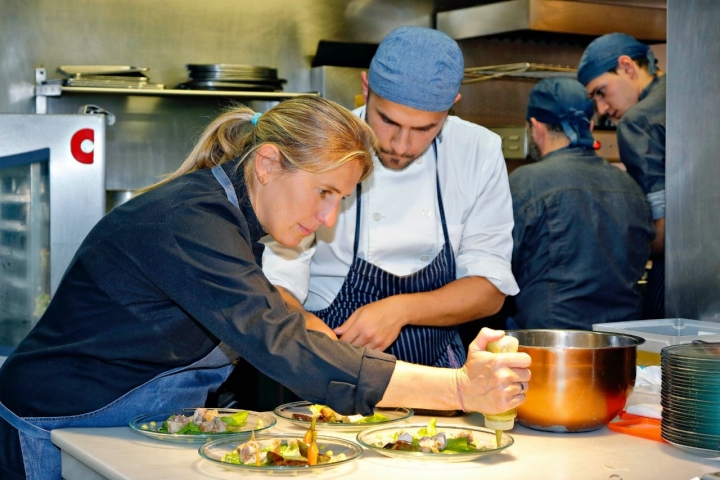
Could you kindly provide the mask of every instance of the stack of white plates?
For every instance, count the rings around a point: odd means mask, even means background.
[[[708,343],[696,341],[690,344],[676,345],[664,348],[661,353],[662,384],[661,395],[661,403],[663,407],[661,426],[661,436],[670,443],[689,452],[708,457],[720,457],[720,380],[720,343]]]
[[[73,65],[71,66],[59,66],[57,71],[66,77],[63,81],[63,85],[74,87],[105,88],[153,89],[164,89],[164,85],[158,83],[150,82],[147,73],[149,69],[146,67],[139,67],[119,65]]]
[[[187,64],[190,80],[178,85],[177,88],[186,89],[213,90],[233,90],[256,91],[282,91],[282,85],[286,80],[278,78],[277,69],[267,67],[229,64]]]

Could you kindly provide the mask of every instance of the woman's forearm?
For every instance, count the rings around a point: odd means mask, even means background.
[[[379,406],[422,408],[426,409],[475,411],[490,414],[503,412],[519,406],[524,400],[530,378],[530,357],[525,353],[491,353],[486,351],[487,343],[501,338],[505,332],[483,328],[476,339],[469,345],[467,362],[461,369],[438,368],[416,365],[398,361]]]
[[[462,408],[457,396],[457,391],[455,378],[456,370],[447,368],[435,368],[398,361],[389,384],[379,406],[407,406],[413,408],[418,408],[444,410],[457,410]]]

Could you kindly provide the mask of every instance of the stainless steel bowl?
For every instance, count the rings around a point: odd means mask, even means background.
[[[635,383],[637,346],[645,342],[643,338],[632,335],[574,330],[510,330],[506,333],[519,339],[518,351],[528,353],[532,359],[530,369],[532,374],[525,402],[517,409],[517,421],[523,425],[534,429],[556,432],[578,432],[594,430],[607,424],[623,409]]]

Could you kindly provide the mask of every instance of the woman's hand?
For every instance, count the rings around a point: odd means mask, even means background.
[[[504,353],[496,354],[485,351],[488,343],[504,337],[504,332],[487,328],[483,328],[469,347],[467,360],[464,366],[457,371],[457,389],[460,402],[466,411],[476,411],[486,414],[501,413],[517,407],[525,401],[530,375],[529,367],[531,362],[530,356],[525,353]]]

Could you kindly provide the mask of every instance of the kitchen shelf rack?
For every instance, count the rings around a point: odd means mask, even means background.
[[[462,83],[467,84],[503,77],[540,79],[551,77],[564,76],[574,78],[577,73],[577,69],[572,67],[555,65],[528,63],[516,63],[510,64],[491,66],[465,68],[465,77]]]
[[[0,263],[2,267],[0,277],[0,345],[16,345],[23,338],[38,319],[37,301],[43,298],[43,293],[47,294],[48,286],[44,280],[49,256],[49,239],[47,215],[49,211],[48,168],[47,163],[39,162],[0,168]]]
[[[237,91],[233,90],[197,90],[142,88],[116,88],[82,87],[65,86],[56,81],[48,81],[46,68],[35,68],[35,83],[36,113],[47,113],[47,97],[57,97],[67,94],[101,94],[143,96],[149,96],[206,97],[218,97],[237,98],[257,100],[282,100],[305,95],[319,95],[319,92],[306,92],[302,93],[292,92]]]

